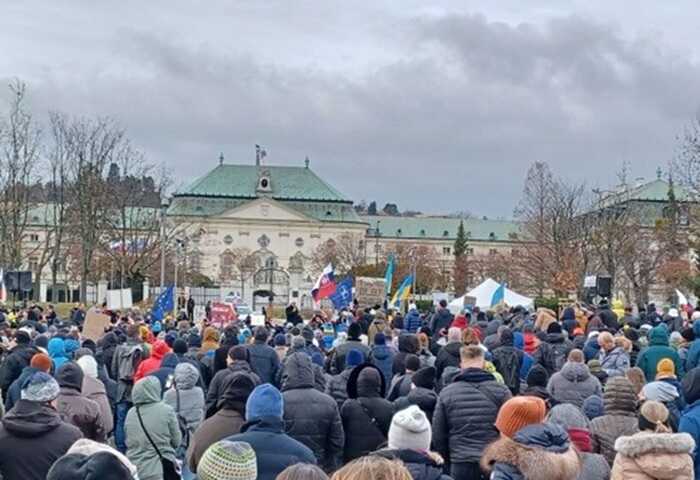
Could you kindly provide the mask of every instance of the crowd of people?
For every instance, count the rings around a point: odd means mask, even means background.
[[[287,322],[254,326],[245,318],[221,328],[191,319],[185,306],[176,319],[156,321],[137,309],[111,313],[111,324],[98,339],[83,336],[84,309],[76,308],[63,320],[50,308],[0,309],[0,332],[3,348],[0,364],[0,474],[4,480],[124,479],[279,480],[315,479],[352,480],[558,480],[687,479],[700,478],[700,316],[700,310],[646,307],[635,314],[629,307],[619,317],[604,300],[597,306],[570,305],[557,312],[542,308],[530,312],[523,307],[463,310],[454,316],[443,301],[431,312],[422,312],[411,302],[405,315],[379,307],[347,309],[332,316],[320,311],[306,319],[293,304],[286,310]]]

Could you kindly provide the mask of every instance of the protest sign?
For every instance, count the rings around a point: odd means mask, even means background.
[[[210,324],[217,325],[223,328],[227,324],[236,320],[236,315],[234,307],[232,304],[224,302],[212,302],[211,307],[211,315]]]
[[[361,277],[355,277],[355,297],[361,306],[373,306],[378,304],[381,305],[386,298],[385,283],[385,278]]]
[[[111,326],[110,316],[106,315],[95,309],[90,309],[87,313],[83,327],[82,336],[96,342],[98,340],[104,335],[105,328]]]

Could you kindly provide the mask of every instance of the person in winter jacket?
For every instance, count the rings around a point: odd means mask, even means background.
[[[227,368],[216,373],[209,386],[206,398],[206,411],[205,416],[208,418],[216,412],[218,403],[221,397],[223,391],[223,387],[227,382],[228,378],[237,373],[243,373],[249,375],[256,385],[261,385],[261,380],[252,370],[249,364],[249,353],[247,349],[244,345],[237,345],[229,350],[227,360],[228,364]]]
[[[150,357],[142,361],[139,365],[134,376],[134,381],[137,382],[147,375],[159,369],[163,358],[166,354],[170,353],[170,349],[166,343],[161,340],[157,340],[153,347]]]
[[[63,420],[68,422],[80,429],[84,437],[101,443],[106,441],[108,431],[105,422],[101,417],[101,411],[99,405],[81,394],[84,375],[82,370],[78,364],[71,361],[63,364],[56,373],[56,379],[60,387],[60,391],[56,403],[56,408]]]
[[[449,463],[452,478],[478,478],[480,473],[479,461],[487,444],[499,437],[494,425],[499,409],[511,396],[510,390],[495,380],[494,376],[484,370],[485,363],[483,350],[477,346],[464,346],[461,351],[461,362],[462,372],[440,392],[432,423],[434,449]]]
[[[360,339],[362,332],[362,328],[358,323],[353,323],[348,327],[347,336],[347,340],[342,344],[335,348],[330,357],[330,373],[337,375],[345,370],[346,357],[351,350],[357,350],[363,354],[363,359],[369,358],[370,350]]]
[[[549,376],[545,368],[541,365],[535,364],[530,371],[526,379],[526,388],[522,391],[522,395],[527,396],[533,396],[542,399],[546,403],[549,408],[557,404],[557,401],[552,397],[547,388]]]
[[[240,373],[230,377],[224,387],[222,396],[219,402],[218,411],[212,416],[201,423],[192,436],[187,454],[187,463],[190,471],[196,474],[199,461],[209,446],[227,437],[240,433],[241,429],[245,423],[245,407],[248,398],[256,386],[250,376]]]
[[[125,343],[117,346],[114,351],[111,367],[111,377],[117,381],[117,402],[115,406],[115,444],[118,450],[122,453],[126,452],[124,425],[127,414],[132,405],[131,400],[131,394],[134,382],[134,376],[138,366],[144,355],[144,346],[142,345],[137,324],[127,326],[127,338]]]
[[[48,347],[48,352],[53,362],[55,370],[58,370],[63,364],[69,360],[65,347],[65,341],[59,337],[55,337],[49,340]]]
[[[277,378],[280,361],[274,349],[266,344],[269,336],[268,330],[264,327],[256,327],[254,334],[254,342],[247,346],[250,356],[250,364],[251,368],[260,378],[261,382],[274,384]]]
[[[54,463],[48,473],[46,480],[66,480],[99,478],[105,480],[111,480],[134,479],[138,478],[138,469],[125,456],[108,445],[85,439],[80,439],[74,443],[66,453]]]
[[[384,398],[386,386],[380,371],[371,364],[365,363],[354,368],[349,379],[347,388],[348,396],[340,411],[345,435],[345,442],[343,458],[345,463],[374,451],[386,441],[394,410],[393,404]]]
[[[647,401],[641,406],[639,420],[640,432],[632,436],[619,437],[615,443],[615,448],[617,452],[612,470],[611,480],[660,480],[664,479],[685,480],[691,480],[695,478],[692,455],[695,448],[695,442],[691,436],[685,433],[676,434],[671,433],[666,423],[670,412],[659,402]]]
[[[52,464],[66,452],[82,435],[78,428],[62,420],[59,414],[54,407],[60,388],[57,382],[49,375],[43,372],[36,372],[27,379],[22,389],[21,398],[9,412],[0,420],[0,474],[4,479],[45,480]]]
[[[617,439],[622,436],[632,435],[638,432],[638,421],[636,412],[637,400],[632,383],[625,377],[615,377],[606,384],[603,398],[604,402],[605,415],[592,420],[591,425],[593,452],[602,454],[612,467],[615,456],[614,444]]]
[[[98,405],[100,413],[100,419],[103,424],[104,431],[108,437],[114,428],[113,413],[106,391],[105,385],[97,378],[98,373],[97,371],[98,367],[96,359],[89,355],[83,355],[75,362],[79,365],[83,372],[83,379],[81,391],[83,396],[93,401]]]
[[[285,434],[284,413],[284,402],[282,394],[273,386],[269,384],[263,384],[255,388],[249,397],[246,404],[246,418],[247,422],[243,427],[241,433],[228,437],[228,441],[248,443],[256,453],[258,472],[257,480],[275,480],[277,476],[289,466],[299,463],[316,464],[316,459],[313,453],[309,448]]]
[[[318,464],[327,472],[331,472],[340,466],[345,440],[342,423],[337,405],[333,398],[315,389],[314,374],[310,357],[303,353],[295,353],[286,361],[283,375],[282,394],[284,402],[285,433],[305,445],[313,451]],[[308,407],[313,404],[313,408]]]
[[[607,382],[608,378],[608,374],[603,370],[600,361],[596,358],[588,361],[587,364],[589,370],[592,376],[594,376],[600,383],[604,387]],[[633,368],[626,371],[625,375],[629,378],[629,372],[635,369]],[[638,368],[637,370],[641,372]],[[643,379],[643,372],[642,377]]]
[[[406,363],[404,373],[394,376],[390,385],[387,399],[392,402],[401,397],[407,396],[412,387],[412,377],[421,367],[419,358],[415,355],[409,355],[405,357]]]
[[[435,364],[437,378],[441,378],[446,367],[450,366],[459,367],[460,363],[460,350],[462,346],[462,331],[458,328],[452,327],[448,330],[447,339],[447,344],[437,353]]]
[[[649,347],[640,354],[637,362],[637,366],[642,369],[648,382],[653,381],[656,375],[659,361],[665,358],[669,358],[674,362],[676,369],[676,374],[681,380],[685,372],[684,367],[677,352],[669,346],[669,334],[666,326],[663,324],[653,328],[649,334]]]
[[[681,418],[679,426],[679,432],[691,434],[697,446],[700,445],[700,368],[696,367],[688,372],[682,382],[682,386],[685,399],[688,405]],[[700,478],[700,448],[696,448],[694,455],[694,468],[696,478]]]
[[[176,462],[176,449],[181,445],[182,437],[177,418],[173,409],[161,401],[160,384],[156,378],[148,376],[134,384],[132,396],[134,406],[128,412],[125,424],[127,448],[127,456],[137,467],[140,480],[161,480],[163,476],[162,464],[158,454],[146,435],[147,432],[163,458],[172,462]]]
[[[205,399],[203,391],[197,384],[199,377],[199,371],[189,363],[180,363],[175,367],[172,387],[165,392],[163,399],[164,403],[172,408],[178,418],[180,427],[183,437],[178,453],[178,458],[183,459],[192,437],[204,418]]]
[[[513,333],[509,328],[505,327],[501,330],[500,337],[500,346],[492,351],[493,364],[504,379],[506,385],[511,391],[512,395],[518,395],[520,388],[520,372],[524,357],[524,353],[513,346]]]
[[[700,365],[700,321],[697,320],[693,322],[692,329],[695,336],[695,340],[690,344],[686,358],[684,367],[687,372]]]
[[[387,448],[377,451],[373,455],[393,460],[400,460],[411,474],[412,480],[452,480],[449,476],[443,474],[443,459],[436,453],[430,451],[432,433],[430,423],[425,414],[417,406],[413,405],[405,409],[398,411],[393,417],[389,431]]]
[[[373,346],[370,353],[369,362],[373,364],[379,368],[384,376],[385,384],[389,384],[393,376],[392,371],[393,360],[395,353],[394,349],[390,346],[386,344],[386,338],[383,332],[378,332],[374,337]]]
[[[584,358],[583,354],[580,350],[574,349],[569,354],[567,363],[565,363],[561,370],[553,375],[548,382],[547,389],[553,398],[559,403],[570,403],[580,408],[582,406],[585,399],[592,395],[602,396],[603,390],[601,385],[597,378],[593,377],[588,368],[583,362]]]
[[[422,326],[422,320],[419,312],[415,304],[412,304],[409,306],[409,310],[404,319],[404,328],[407,333],[415,334]]]
[[[630,367],[630,360],[629,356],[622,347],[616,346],[614,338],[609,332],[603,332],[598,335],[598,341],[600,348],[598,359],[600,360],[602,370],[607,374],[608,378],[619,376],[623,376]]]
[[[594,420],[595,418],[602,417],[605,413],[605,409],[604,402],[603,398],[598,396],[592,395],[585,400],[582,407],[582,411],[590,421]]]
[[[523,332],[524,344],[523,349],[526,354],[533,356],[538,347],[540,342],[534,332],[534,326],[530,323],[526,323],[523,328]]]
[[[481,465],[484,470],[491,473],[490,480],[576,480],[581,470],[581,461],[578,453],[570,441],[567,433],[561,426],[551,423],[541,423],[545,418],[546,406],[541,399],[530,397],[515,397],[507,402],[500,410],[496,424],[502,437],[487,447],[481,460]]]
[[[573,405],[568,403],[564,403],[556,406],[550,410],[547,419],[548,423],[556,424],[562,427],[568,433],[571,443],[575,446],[579,453],[581,458],[581,471],[576,480],[608,480],[610,476],[610,467],[604,457],[599,454],[592,453],[592,446],[589,420],[580,409]]]
[[[584,347],[583,348],[586,363],[594,359],[598,359],[600,351],[600,345],[598,341],[598,335],[601,333],[597,331],[593,331],[589,333],[589,334]]]
[[[451,325],[455,317],[449,312],[447,300],[441,300],[437,309],[429,322],[429,326],[430,330],[433,334],[433,338],[436,342]]]
[[[405,374],[406,357],[409,355],[417,355],[420,350],[420,345],[417,336],[412,334],[401,334],[398,339],[398,352],[394,357],[392,367],[392,376],[401,375]]]
[[[348,382],[354,368],[366,361],[362,352],[358,350],[352,350],[346,355],[345,370],[337,375],[331,376],[326,383],[325,388],[325,393],[334,399],[340,409],[348,396],[347,392]]]
[[[419,350],[417,354],[419,358],[421,363],[421,367],[431,366],[435,366],[436,356],[432,353],[430,339],[427,334],[423,332],[419,332],[417,336],[419,343]]]
[[[548,372],[550,376],[557,371],[561,369],[564,364],[569,353],[573,348],[572,344],[562,332],[561,326],[555,322],[551,322],[547,330],[546,340],[539,345],[533,356],[535,363],[541,364]]]
[[[42,370],[45,373],[50,373],[52,366],[52,361],[48,356],[42,353],[35,353],[32,357],[29,365],[23,369],[21,375],[13,382],[5,393],[6,397],[5,404],[5,410],[6,412],[10,410],[20,398],[21,394],[21,388],[25,381],[35,373]]]
[[[436,381],[436,371],[434,367],[423,367],[413,374],[411,378],[412,387],[407,396],[401,397],[394,402],[395,410],[398,411],[407,408],[411,405],[416,405],[424,412],[431,423],[438,397],[434,390]]]
[[[22,373],[24,368],[30,365],[30,362],[34,355],[40,352],[31,345],[31,338],[29,334],[22,330],[15,331],[16,346],[12,348],[0,365],[0,390],[4,401],[6,401],[8,392],[13,382],[19,378]]]
[[[200,356],[204,356],[207,352],[215,350],[219,348],[220,334],[218,330],[214,327],[205,327],[202,338],[202,345],[199,352]]]
[[[377,312],[375,315],[373,320],[368,329],[368,336],[369,344],[375,344],[375,338],[378,333],[384,333],[389,327],[386,317],[382,312]]]
[[[161,385],[161,390],[162,394],[172,387],[173,383],[175,367],[180,363],[176,354],[172,352],[166,354],[161,361],[159,368],[149,373],[148,376],[152,376],[158,379]]]

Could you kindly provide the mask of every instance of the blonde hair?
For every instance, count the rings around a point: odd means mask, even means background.
[[[601,332],[598,336],[597,338],[598,344],[602,346],[605,343],[610,343],[614,344],[616,342],[615,341],[612,335],[608,332]]]
[[[427,350],[430,346],[430,342],[428,336],[424,333],[418,333],[417,336],[419,343],[420,348],[423,350]]]
[[[462,338],[461,340],[464,345],[479,345],[479,340],[478,336],[473,328],[468,327],[462,331]]]
[[[331,480],[412,480],[411,474],[401,462],[390,460],[377,456],[364,456],[346,465],[332,475]]]
[[[470,345],[466,345],[460,348],[460,356],[462,361],[469,361],[477,359],[484,359],[484,352],[482,348],[478,346]]]
[[[665,405],[656,401],[645,401],[640,410],[640,415],[644,417],[648,422],[655,425],[654,433],[670,433],[671,431],[666,424],[669,417],[669,412]]]
[[[616,337],[615,340],[615,346],[620,347],[627,353],[631,353],[633,346],[632,342],[628,339],[624,337]]]

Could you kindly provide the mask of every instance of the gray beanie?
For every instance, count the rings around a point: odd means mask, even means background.
[[[416,405],[411,406],[396,413],[393,417],[388,436],[388,447],[391,449],[404,449],[420,451],[428,451],[430,448],[432,436],[431,426],[424,412]]]
[[[40,371],[35,373],[26,380],[22,386],[21,393],[21,399],[34,402],[44,403],[52,401],[58,397],[60,388],[55,379],[46,373]]]
[[[582,410],[572,404],[566,403],[562,404],[559,404],[552,408],[549,414],[548,419],[549,422],[559,425],[566,430],[573,428],[578,429],[589,429],[589,422]]]

